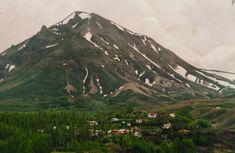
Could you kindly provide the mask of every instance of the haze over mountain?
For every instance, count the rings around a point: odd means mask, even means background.
[[[186,62],[174,53],[155,41],[150,37],[136,33],[114,22],[104,18],[94,13],[89,13],[78,11],[71,14],[63,20],[49,27],[43,26],[37,34],[19,44],[12,46],[0,55],[0,99],[25,98],[42,99],[61,96],[73,99],[83,96],[89,96],[95,99],[105,99],[103,100],[118,99],[124,101],[151,102],[156,103],[199,98],[215,98],[227,96],[232,96],[234,93],[235,81],[219,76],[220,72],[203,70],[192,65]]]
[[[234,5],[231,5],[231,0],[201,0],[199,3],[198,0],[180,0],[174,3],[170,0],[120,0],[118,5],[112,5],[117,2],[113,0],[102,0],[95,2],[92,0],[72,0],[68,1],[56,0],[52,0],[49,2],[46,0],[37,1],[19,0],[15,0],[14,2],[3,0],[1,2],[0,10],[2,13],[0,16],[2,23],[0,26],[0,31],[1,35],[0,40],[0,51],[2,51],[9,46],[27,38],[34,34],[39,29],[42,24],[49,26],[59,20],[63,16],[65,16],[75,10],[86,10],[90,12],[96,12],[128,28],[143,34],[147,34],[166,47],[172,50],[188,62],[189,62],[198,67],[231,71],[235,71],[234,66],[234,32],[235,21],[234,18]]]

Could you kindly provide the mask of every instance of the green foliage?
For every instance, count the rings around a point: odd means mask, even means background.
[[[127,152],[140,153],[195,153],[195,144],[200,145],[208,145],[208,135],[202,132],[210,128],[209,121],[199,119],[195,120],[186,112],[181,112],[177,113],[175,118],[169,117],[168,112],[163,112],[166,114],[161,117],[158,117],[154,119],[148,119],[145,113],[137,114],[132,107],[122,107],[117,111],[104,112],[102,111],[95,113],[86,114],[81,112],[67,111],[45,111],[26,113],[0,113],[0,152],[7,153],[51,153],[51,151],[70,152],[91,152],[108,153],[112,148],[112,144],[117,147]],[[133,127],[138,127],[141,129],[142,137],[135,137],[132,132],[125,135],[111,135],[106,133],[111,129],[129,128],[127,126],[119,123],[111,123],[111,118],[116,117],[122,120],[131,123]],[[190,127],[190,135],[185,135],[178,133],[178,130],[184,129],[186,127]],[[146,120],[140,125],[136,124],[135,121],[137,115]],[[167,130],[162,129],[162,125],[169,122],[173,125],[171,128]],[[100,124],[94,126],[90,125],[88,121],[96,121]],[[95,135],[91,133],[97,131],[101,131],[101,134]],[[163,135],[168,135],[167,140],[160,137]],[[179,136],[186,139],[174,139]]]
[[[151,142],[147,141],[143,139],[139,139],[133,136],[127,135],[123,137],[113,137],[115,143],[117,143],[128,149],[130,152],[139,153],[155,153],[156,149],[155,145]]]
[[[172,141],[166,140],[162,141],[162,142],[159,147],[159,153],[172,153],[173,151],[173,145]]]
[[[109,153],[108,152],[107,148],[102,144],[100,143],[99,142],[86,140],[87,141],[82,141],[78,144],[77,149],[77,153],[92,151],[101,151],[105,153]]]
[[[67,144],[67,149],[65,150],[70,151],[78,151],[78,147],[79,143],[77,140],[72,140],[71,142]]]
[[[52,141],[50,136],[49,135],[41,134],[35,134],[32,138],[31,143],[32,149],[34,153],[50,153],[51,151],[52,145]]]
[[[194,143],[191,139],[181,139],[183,140],[179,139],[175,139],[173,142],[173,153],[196,153],[196,147]]]
[[[202,128],[209,128],[210,126],[209,122],[207,120],[203,119],[198,119],[196,122],[197,127]]]
[[[195,131],[193,134],[192,138],[194,142],[198,145],[204,145],[204,146],[208,144],[208,136],[205,134],[198,131]]]

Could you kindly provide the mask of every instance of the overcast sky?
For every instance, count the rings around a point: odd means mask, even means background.
[[[187,61],[196,66],[211,69],[217,69],[235,72],[235,5],[231,5],[231,0],[179,0],[175,1],[169,0],[12,0],[0,0],[0,53],[13,44],[19,43],[39,31],[42,25],[49,26],[59,21],[74,11],[79,10],[90,12],[94,12],[116,22],[133,31],[150,36],[165,47],[170,49]]]

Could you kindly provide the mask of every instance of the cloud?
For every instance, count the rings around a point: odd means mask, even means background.
[[[207,54],[201,59],[201,63],[200,63],[203,68],[207,68],[223,70],[226,69],[224,70],[235,72],[235,66],[234,68],[235,62],[234,58],[235,56],[235,45],[233,46],[221,46],[216,48],[212,51]]]
[[[37,32],[44,24],[49,26],[59,21],[72,12],[76,10],[83,10],[89,12],[95,12],[124,26],[136,32],[148,35],[164,46],[170,49],[187,61],[197,66],[222,69],[235,71],[231,60],[235,58],[233,51],[233,47],[235,38],[235,17],[234,13],[235,9],[229,0],[225,1],[217,0],[177,0],[177,3],[170,0],[118,0],[101,0],[97,1],[91,0],[41,0],[16,0],[12,1],[6,0],[1,0],[0,11],[4,12],[0,17],[1,22],[0,27],[0,49],[2,51],[13,44],[16,44],[31,36]],[[218,60],[218,64],[213,65],[213,58]]]

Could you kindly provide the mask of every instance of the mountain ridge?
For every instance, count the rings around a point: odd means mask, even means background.
[[[31,97],[53,97],[62,96],[69,97],[69,99],[88,95],[96,99],[101,98],[108,100],[124,95],[124,100],[134,99],[136,100],[135,96],[141,99],[147,99],[153,102],[170,101],[186,99],[205,98],[215,98],[227,96],[223,91],[232,90],[229,86],[235,87],[235,83],[233,81],[218,75],[207,72],[188,63],[171,51],[159,44],[151,38],[145,35],[135,33],[110,20],[104,18],[94,13],[89,13],[80,11],[76,11],[57,23],[49,27],[43,26],[39,32],[28,39],[17,45],[13,46],[0,54],[0,98]]]

